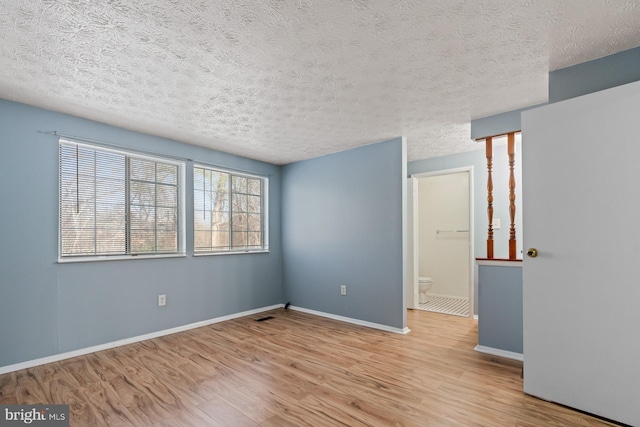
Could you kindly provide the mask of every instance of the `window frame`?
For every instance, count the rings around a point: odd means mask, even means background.
[[[113,148],[97,143],[81,141],[60,137],[58,143],[58,263],[70,263],[100,261],[167,258],[186,257],[186,162],[159,155],[144,154],[129,148]],[[125,253],[90,255],[63,255],[63,232],[62,221],[63,203],[61,195],[62,187],[62,174],[61,153],[63,145],[83,147],[90,150],[116,154],[125,157],[125,162],[129,165],[129,159],[136,159],[161,164],[165,164],[177,166],[177,210],[178,214],[177,223],[177,250],[173,252],[166,251],[150,252],[131,252],[131,221],[129,214],[131,205],[130,192],[131,182],[136,182],[126,173],[124,177],[125,188],[124,193],[126,210],[124,227],[125,233]]]
[[[244,254],[269,253],[269,178],[268,176],[214,166],[201,163],[194,163],[192,168],[193,174],[193,246],[192,248],[194,257],[207,256],[230,255]],[[228,249],[216,250],[211,249],[207,251],[196,249],[196,223],[195,219],[196,213],[196,198],[195,194],[196,190],[195,184],[196,174],[196,168],[229,175],[228,193],[229,207],[229,242]],[[263,238],[261,248],[250,248],[234,249],[232,244],[233,210],[233,196],[232,181],[234,176],[251,179],[259,179],[262,183],[261,188],[262,192],[261,196],[261,231]]]

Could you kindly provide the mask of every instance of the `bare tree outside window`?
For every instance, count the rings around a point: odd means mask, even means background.
[[[265,197],[266,178],[239,174],[231,172],[196,166],[194,170],[194,253],[205,253],[245,251],[265,251],[268,247],[266,240],[264,207],[266,202]]]

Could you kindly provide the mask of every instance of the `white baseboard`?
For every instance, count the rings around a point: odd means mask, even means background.
[[[163,336],[201,327],[258,313],[284,307],[283,303],[246,311],[197,322],[173,328],[137,336],[94,346],[32,360],[10,365],[0,367],[0,374],[16,371],[75,357],[96,352]]]
[[[475,351],[483,353],[501,357],[519,361],[523,361],[524,359],[522,353],[517,353],[485,346],[477,345],[474,349]]]
[[[405,334],[409,333],[410,331],[409,327],[402,328],[398,328],[392,327],[385,325],[361,320],[318,311],[294,306],[290,306],[289,309],[332,319],[344,322],[372,328],[394,333]]]

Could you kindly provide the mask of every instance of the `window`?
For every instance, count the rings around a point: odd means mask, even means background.
[[[173,255],[184,255],[184,227],[183,214],[184,163],[170,160],[151,157],[60,139],[59,147],[59,260],[100,259],[114,257]]]
[[[199,166],[194,166],[194,254],[229,252],[268,251],[267,215],[267,200],[268,178],[241,174]]]

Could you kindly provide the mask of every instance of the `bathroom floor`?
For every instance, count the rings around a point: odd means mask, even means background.
[[[429,311],[460,316],[469,317],[469,303],[468,299],[459,298],[442,296],[436,296],[428,295],[427,302],[419,304],[419,309]]]

